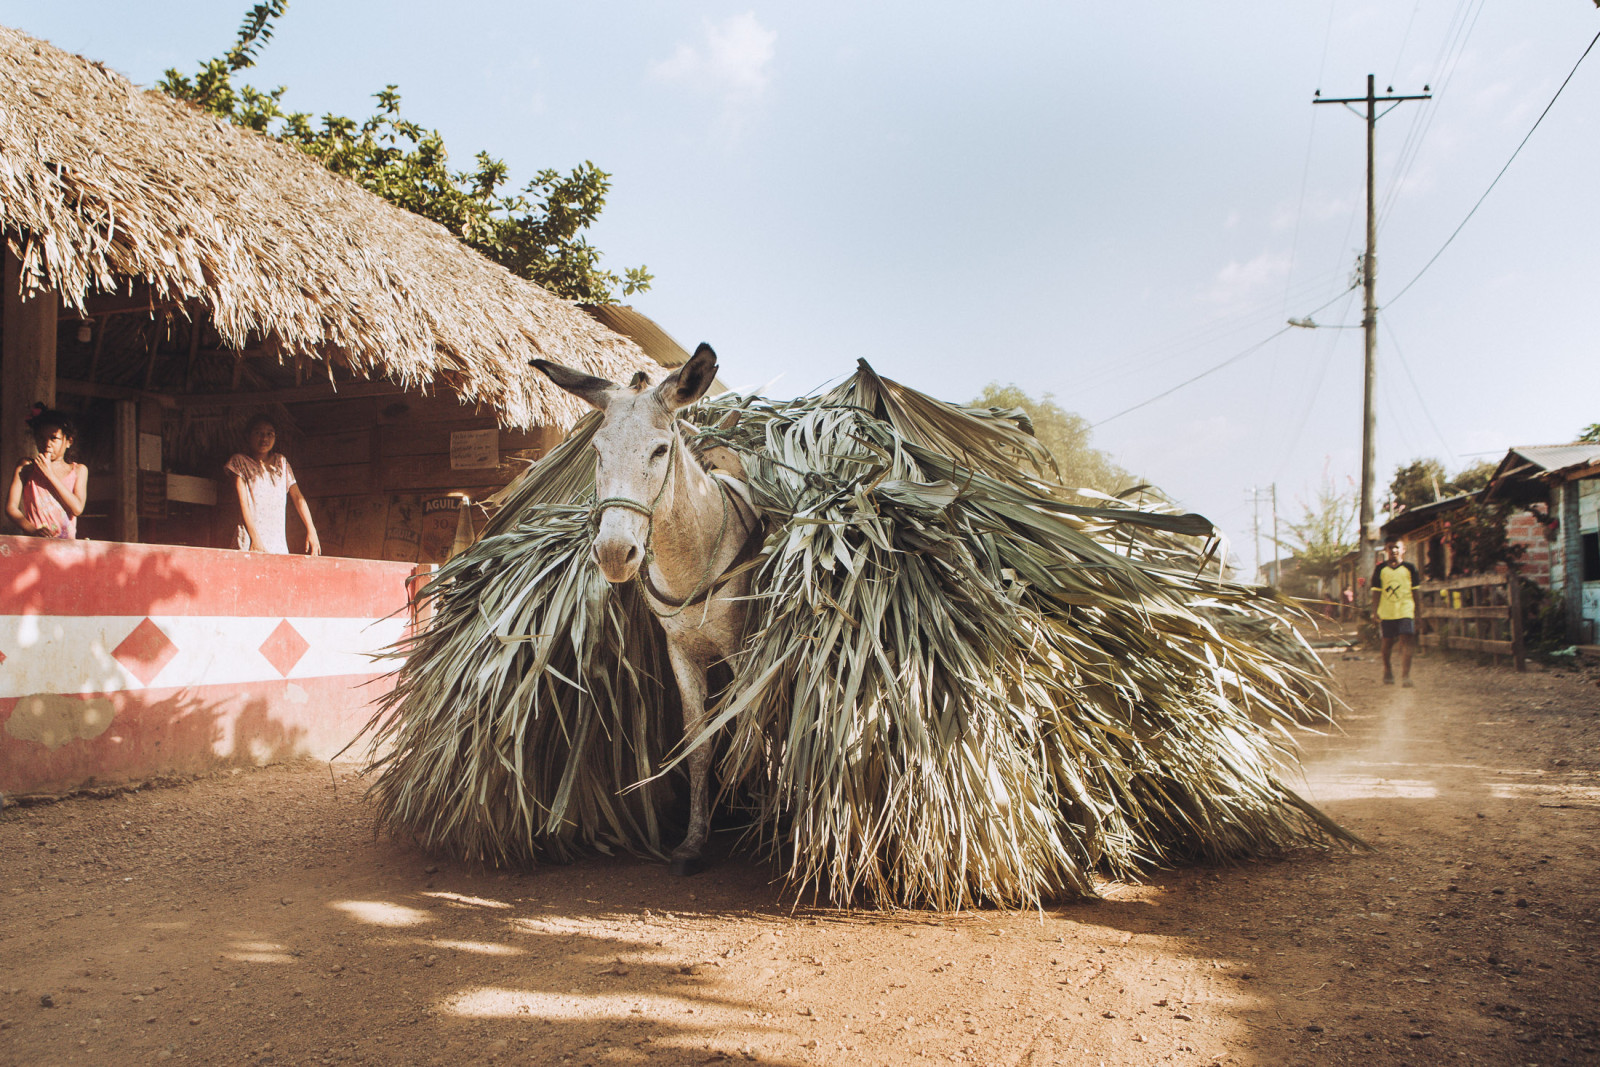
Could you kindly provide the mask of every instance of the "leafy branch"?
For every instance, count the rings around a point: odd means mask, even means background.
[[[234,44],[224,55],[205,62],[192,78],[170,68],[157,84],[167,94],[297,148],[391,203],[435,221],[486,257],[559,296],[582,302],[607,303],[648,289],[654,277],[644,266],[628,268],[620,274],[601,268],[601,254],[583,235],[603,210],[611,176],[588,160],[568,173],[542,168],[518,193],[505,190],[510,168],[502,161],[480,151],[471,170],[452,170],[442,134],[403,117],[398,87],[393,84],[374,94],[378,109],[364,121],[331,113],[314,120],[310,113],[283,109],[284,86],[266,92],[247,85],[234,88],[233,75],[254,65],[289,0],[269,0],[251,7],[242,21]]]

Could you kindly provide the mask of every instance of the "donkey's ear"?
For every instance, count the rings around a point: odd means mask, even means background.
[[[701,343],[689,360],[670,375],[657,387],[656,393],[669,410],[675,410],[693,403],[706,393],[716,376],[718,365],[716,354],[708,344]]]
[[[530,360],[530,365],[542,372],[558,387],[584,400],[598,410],[605,410],[608,399],[608,390],[613,389],[615,384],[606,379],[585,374],[565,366],[541,359]]]

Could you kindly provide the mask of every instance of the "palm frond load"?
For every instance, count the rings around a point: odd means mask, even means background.
[[[693,448],[728,447],[740,455],[768,532],[753,583],[750,631],[703,734],[683,738],[663,638],[633,585],[610,587],[588,559],[594,417],[511,489],[479,543],[447,564],[424,591],[433,619],[409,644],[396,688],[372,721],[374,795],[383,827],[464,859],[513,866],[619,848],[654,857],[674,843],[672,770],[693,745],[714,744],[722,808],[743,814],[748,837],[775,860],[794,889],[835,901],[950,909],[982,903],[1026,904],[1093,891],[1095,873],[1131,877],[1153,864],[1227,859],[1351,837],[1294,793],[1279,777],[1293,762],[1283,725],[1322,714],[1328,695],[1315,655],[1282,655],[1257,633],[1295,641],[1282,602],[1217,577],[1202,547],[1213,528],[1202,518],[1110,499],[1069,504],[1050,495],[1051,460],[1016,413],[951,406],[882,378],[865,366],[828,394],[783,403],[730,394],[689,409]]]

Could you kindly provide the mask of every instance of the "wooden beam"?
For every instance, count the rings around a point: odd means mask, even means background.
[[[1507,640],[1501,640],[1450,636],[1447,640],[1447,648],[1452,651],[1462,650],[1489,653],[1499,655],[1510,655],[1514,653],[1513,641]]]
[[[95,380],[103,348],[109,320],[95,319],[92,327],[95,331],[88,381],[91,383]]]
[[[1450,608],[1424,607],[1423,618],[1454,619],[1484,619],[1495,620],[1510,619],[1509,608],[1505,606],[1470,606],[1472,607]]]
[[[119,399],[115,406],[114,468],[117,491],[113,514],[114,537],[123,542],[137,542],[139,538],[138,521],[138,431],[137,404],[133,400]]]
[[[26,422],[33,402],[56,406],[56,362],[59,297],[52,291],[23,296],[21,262],[6,247],[0,275],[0,379],[0,469],[8,486],[12,473],[25,457],[33,454],[34,445]]]
[[[1576,480],[1566,480],[1559,485],[1560,501],[1559,529],[1562,543],[1555,548],[1562,553],[1564,576],[1562,595],[1565,601],[1567,642],[1575,644],[1583,640],[1582,596],[1583,592],[1582,553],[1579,500],[1581,483]]]
[[[70,395],[105,399],[143,401],[157,404],[169,408],[175,408],[179,406],[178,398],[140,389],[69,379],[57,379],[56,384],[58,392]]]
[[[159,353],[162,323],[159,319],[152,323],[152,331],[149,348],[149,355],[144,380],[144,388],[148,391],[153,379],[153,374]]]
[[[1482,574],[1444,580],[1426,581],[1419,586],[1418,590],[1423,593],[1451,591],[1477,587],[1503,585],[1507,584],[1507,574]]]
[[[191,315],[189,322],[189,335],[188,356],[185,374],[185,392],[192,390],[194,369],[197,358],[202,330],[202,325],[198,316]]]
[[[351,381],[341,383],[317,382],[300,386],[276,389],[222,393],[203,393],[187,394],[175,400],[179,407],[215,406],[247,406],[271,403],[290,403],[358,397],[403,395],[411,391],[393,383],[378,381]]]
[[[153,315],[157,312],[182,307],[182,302],[168,299],[156,300],[147,286],[140,285],[133,294],[97,294],[89,296],[84,302],[88,315],[95,318],[127,314],[147,313]],[[81,318],[77,311],[62,310],[57,316],[60,320]]]

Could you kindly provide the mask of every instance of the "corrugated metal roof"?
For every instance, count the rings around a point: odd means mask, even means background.
[[[1509,451],[1524,460],[1535,464],[1545,471],[1557,471],[1572,467],[1589,466],[1600,462],[1600,443],[1573,443],[1569,444],[1537,446],[1515,446]]]

